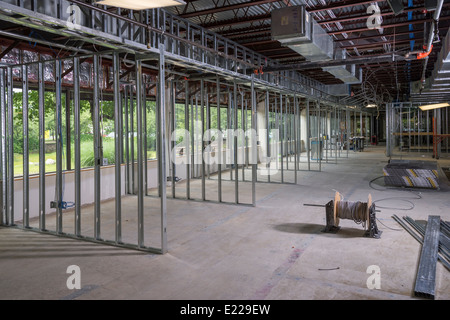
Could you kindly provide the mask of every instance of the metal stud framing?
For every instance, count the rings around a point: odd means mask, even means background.
[[[32,230],[105,244],[159,253],[167,253],[167,172],[171,178],[170,193],[173,198],[184,198],[183,194],[177,191],[176,175],[181,167],[167,161],[167,150],[175,145],[168,142],[167,124],[173,131],[177,126],[177,106],[184,102],[184,127],[191,135],[191,141],[185,140],[185,158],[193,161],[185,163],[185,198],[202,201],[220,202],[256,206],[256,182],[285,183],[298,183],[302,150],[301,139],[305,140],[308,170],[311,170],[311,137],[321,144],[324,135],[337,136],[341,113],[335,105],[336,100],[324,94],[323,85],[297,74],[279,73],[276,86],[272,75],[237,74],[238,67],[251,69],[265,59],[239,45],[160,10],[140,12],[142,20],[161,27],[145,29],[140,23],[119,16],[110,18],[120,22],[109,37],[106,23],[98,33],[117,51],[111,53],[89,54],[73,58],[53,60],[55,88],[46,88],[44,71],[48,62],[41,62],[0,68],[1,132],[2,213],[1,224],[14,225],[13,108],[13,68],[20,68],[22,73],[22,99],[24,128],[23,227],[29,227],[29,185],[30,175],[28,165],[28,85],[27,68],[33,64],[38,65],[38,86],[32,87],[39,92],[40,145],[39,190],[39,227]],[[82,176],[80,142],[80,118],[82,91],[80,81],[81,59],[92,60],[92,85],[89,89],[93,112],[94,152],[94,237],[85,235],[82,217]],[[101,185],[102,181],[103,159],[101,123],[103,98],[102,59],[112,60],[112,94],[114,101],[114,143],[115,151],[114,178],[115,209],[114,216],[114,238],[108,240],[102,229]],[[146,58],[157,62],[153,70],[157,72],[156,116],[157,160],[161,242],[159,246],[146,246],[146,222],[148,194],[147,123],[147,92],[143,69]],[[56,231],[47,231],[47,207],[45,190],[47,173],[45,167],[45,114],[44,95],[47,90],[55,91],[56,101],[57,147],[55,201]],[[73,86],[66,90],[66,127],[70,122],[69,98],[73,103],[74,147],[74,170],[63,170],[64,146],[62,127],[63,62],[73,60]],[[122,217],[122,196],[137,197],[137,243],[123,243]],[[193,69],[202,66],[218,75],[212,79],[197,79],[165,78],[174,74],[165,64],[186,63],[187,59],[193,59]],[[121,48],[129,52],[142,49],[144,40],[151,44],[148,56],[136,54],[134,83],[121,84]],[[74,173],[74,226],[71,234],[63,223],[65,196],[64,191],[65,175]],[[206,133],[210,128],[219,130],[217,149],[219,163],[215,166],[204,161],[213,152],[203,152],[205,145],[211,142]],[[255,161],[258,157],[257,129],[267,129],[266,134],[258,137],[265,140],[269,165],[260,166]],[[301,99],[306,99],[306,136],[302,138]],[[270,129],[279,130],[279,139],[275,148],[271,148],[274,139],[270,135]],[[217,195],[211,196],[207,185],[216,181],[218,185]],[[234,199],[224,199],[224,188],[232,186]],[[34,24],[2,13],[2,17],[14,22]],[[217,128],[211,128],[214,104],[217,110]],[[318,147],[317,170],[322,169],[322,150]],[[349,138],[349,112],[345,111],[347,143]],[[250,190],[251,200],[243,202],[242,190]],[[23,9],[5,5],[18,15],[27,13]],[[201,185],[201,195],[194,195],[194,184]],[[331,149],[337,162],[338,144],[336,137],[336,145]],[[137,134],[137,158],[135,158],[135,129]],[[212,39],[214,49],[207,48],[206,43]],[[261,175],[263,169],[270,172],[264,180]],[[264,112],[257,114],[261,102]],[[239,128],[245,133],[243,137],[237,134]],[[226,120],[220,111],[227,109]],[[326,162],[331,158],[326,147]],[[70,151],[70,141],[66,141],[67,151]],[[60,24],[60,19],[53,19],[55,25]],[[183,98],[178,98],[178,92],[185,93]],[[69,158],[65,169],[71,169]],[[196,133],[200,136],[200,141],[194,140]],[[129,48],[122,48],[125,39]],[[223,119],[228,124],[225,128],[222,123]],[[122,191],[122,178],[126,189]],[[258,117],[263,117],[265,121],[258,121]],[[193,125],[196,120],[202,125]],[[278,170],[279,175],[270,174]],[[236,75],[231,81],[229,75]],[[245,135],[252,128],[252,134]],[[148,40],[144,35],[148,30]],[[221,135],[227,129],[227,135]]]
[[[415,104],[408,102],[399,102],[397,103],[391,103],[387,105],[386,118],[386,135],[387,139],[386,146],[386,152],[387,156],[413,155],[419,153],[439,158],[448,154],[448,133],[450,126],[448,119],[448,108],[422,111],[418,108],[419,104]]]
[[[128,118],[129,112],[125,107],[130,101],[120,99],[129,88],[120,84],[120,52],[115,52],[110,55],[101,56],[97,54],[42,62],[34,62],[0,68],[0,136],[2,191],[1,189],[2,207],[0,219],[1,225],[13,226],[43,233],[121,247],[150,252],[161,253],[167,252],[166,217],[167,212],[165,194],[161,198],[161,246],[148,246],[144,244],[145,229],[143,224],[145,215],[144,201],[142,174],[138,175],[137,197],[140,202],[138,213],[138,240],[136,244],[123,242],[122,235],[122,166],[124,155],[124,130],[122,121],[124,108]],[[103,219],[100,204],[102,200],[100,189],[103,166],[102,158],[101,107],[103,97],[101,84],[98,75],[102,73],[100,59],[110,59],[112,63],[114,111],[115,153],[114,176],[115,210],[112,217],[115,229],[113,238],[109,239],[102,232]],[[81,217],[87,214],[83,208],[83,186],[88,182],[82,177],[80,141],[80,116],[82,99],[89,99],[93,105],[94,119],[94,140],[93,147],[95,155],[94,172],[94,228],[87,226]],[[14,117],[13,80],[13,70],[20,70],[22,82],[19,86],[22,90],[22,110],[24,149],[24,169],[22,178],[16,181],[22,181],[23,191],[21,221],[17,221],[14,214],[14,191],[15,183],[13,154],[13,121]],[[65,93],[73,106],[74,146],[74,168],[70,170],[64,168],[64,150],[70,142],[64,140],[62,116],[70,105],[67,101],[62,105],[62,68],[65,62],[73,62],[73,77],[72,85]],[[32,175],[29,170],[28,144],[29,136],[28,94],[30,90],[38,91],[39,135],[39,156],[40,160],[37,186],[31,187]],[[55,94],[56,150],[56,172],[46,172],[45,161],[45,114],[46,108],[44,96],[47,91]],[[141,93],[137,89],[136,102],[138,133],[138,172],[143,173],[146,157],[142,145],[144,130],[142,125],[145,108]],[[80,59],[91,59],[93,80],[91,91],[82,95],[80,84],[81,66]],[[65,193],[66,180],[64,176],[73,174],[73,180],[73,223],[72,229],[63,219],[66,210],[70,210],[67,201],[72,195]],[[31,209],[30,198],[33,192],[38,192],[39,204],[36,211],[36,221],[30,218]],[[46,194],[46,182],[51,180],[48,175],[56,177],[54,199],[47,199]],[[159,114],[158,131],[165,127],[165,114],[163,110]],[[165,149],[165,133],[161,132],[159,144]],[[36,72],[37,82],[31,82],[30,72]],[[164,75],[164,60],[162,55],[160,72]],[[140,62],[136,61],[137,74],[139,75]],[[160,154],[163,169],[165,153]],[[57,212],[54,218],[47,215],[53,212]],[[164,98],[158,95],[161,103],[165,103]],[[93,228],[94,236],[87,235]],[[45,84],[53,80],[54,86]],[[49,223],[54,224],[54,229],[49,228]],[[159,181],[164,189],[165,181]],[[137,87],[141,88],[137,77]],[[162,89],[165,81],[162,76]],[[161,174],[163,180],[166,174]]]

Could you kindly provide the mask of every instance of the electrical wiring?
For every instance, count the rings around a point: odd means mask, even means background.
[[[400,208],[381,206],[377,205],[377,208],[385,209],[390,210],[399,210],[406,211],[413,210],[415,207],[414,203],[410,200],[415,200],[422,199],[421,193],[414,193],[413,191],[405,189],[392,187],[386,187],[383,189],[375,188],[372,183],[381,178],[384,178],[384,176],[380,176],[373,179],[369,182],[369,186],[373,189],[379,191],[396,190],[401,191],[405,191],[413,193],[416,197],[393,197],[383,198],[373,201],[372,203],[380,202],[383,201],[394,200],[406,202],[411,205],[409,206],[411,207],[404,208]],[[398,229],[392,228],[386,225],[381,221],[377,218],[377,221],[387,228],[396,231],[403,231],[403,229]]]
[[[377,221],[384,226],[389,229],[395,231],[403,231],[403,229],[393,228],[386,225],[381,221],[377,218]]]

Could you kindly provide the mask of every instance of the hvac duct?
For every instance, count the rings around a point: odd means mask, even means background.
[[[314,62],[336,60],[342,60],[346,58],[347,54],[345,50],[338,48],[334,51],[334,43],[331,37],[327,33],[311,16],[306,10],[304,5],[301,6],[287,7],[272,11],[272,38],[280,42],[283,46],[287,46],[301,55],[308,61]],[[348,84],[357,83],[361,83],[361,70],[354,65],[326,67],[322,69],[336,76],[335,77]]]
[[[323,67],[323,70],[328,72],[347,84],[357,84],[361,83],[362,77],[362,69],[358,67],[354,64],[349,64],[347,65],[335,66],[327,67]],[[345,49],[337,48],[335,51],[334,60],[339,60],[339,61],[347,59],[347,52]]]

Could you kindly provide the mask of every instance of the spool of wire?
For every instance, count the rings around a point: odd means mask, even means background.
[[[361,224],[365,229],[367,221],[369,221],[369,210],[372,204],[371,194],[369,194],[367,202],[362,202],[358,201],[356,202],[342,201],[343,197],[336,191],[334,202],[334,216],[335,226],[338,227],[340,219],[346,219],[353,220],[356,224]]]

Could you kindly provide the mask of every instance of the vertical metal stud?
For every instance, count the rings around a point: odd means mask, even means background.
[[[285,124],[283,120],[283,97],[281,92],[280,95],[280,111],[279,115],[280,119],[278,128],[280,128],[281,126],[282,129],[280,133],[281,139],[280,143],[281,161],[281,183],[284,183],[284,158],[283,160],[284,154],[284,150],[283,146],[285,137],[285,133],[284,128],[285,128]]]
[[[233,83],[233,118],[234,118],[233,123],[233,143],[234,147],[233,154],[233,158],[235,174],[235,203],[238,204],[239,202],[239,184],[238,161],[238,117],[237,94],[237,84],[235,80]]]
[[[71,119],[70,98],[70,91],[66,89],[65,100],[65,111],[66,137],[66,156],[65,154],[66,160],[66,170],[70,170],[72,169],[71,164],[71,142],[70,144],[71,138],[71,125],[70,121]]]
[[[226,131],[227,136],[226,139],[226,165],[227,169],[229,166],[230,170],[229,169],[230,176],[230,182],[232,179],[232,167],[230,164],[230,152],[232,149],[233,144],[230,143],[231,139],[231,130],[232,116],[231,118],[232,110],[232,102],[230,88],[228,87],[227,97],[228,97],[227,115],[227,119],[226,124],[227,122]]]
[[[186,180],[187,178],[186,187],[186,198],[190,200],[190,183],[191,171],[190,167],[191,161],[191,157],[190,152],[191,154],[190,143],[190,135],[186,134],[191,131],[189,131],[189,116],[190,112],[189,99],[189,84],[188,80],[185,80],[185,130],[186,136],[185,134],[184,140],[186,148]]]
[[[147,118],[147,105],[146,92],[146,88],[144,83],[142,83],[141,90],[141,96],[143,107],[142,105],[143,111],[142,117],[143,127],[143,149],[144,151],[143,156],[144,160],[143,167],[144,165],[143,171],[144,187],[143,185],[144,191],[144,195],[148,195],[148,140],[147,135],[148,137]]]
[[[241,92],[241,128],[244,133],[244,135],[242,138],[242,153],[242,181],[245,181],[245,158],[246,160],[245,154],[247,149],[244,143],[243,142],[244,141],[246,140],[245,131],[246,130],[245,125],[245,121],[246,109],[244,106],[244,94],[245,93]]]
[[[102,158],[100,124],[100,116],[99,93],[99,56],[94,54],[93,59],[93,77],[94,79],[93,96],[94,124],[93,123],[94,131],[94,156],[95,160],[94,169],[94,238],[98,240],[101,239],[101,210],[100,206],[101,198],[101,170]]]
[[[202,188],[202,200],[205,201],[206,199],[206,181],[205,179],[206,177],[205,172],[206,174],[205,165],[205,160],[203,155],[204,145],[204,137],[205,115],[205,104],[204,95],[205,97],[204,81],[205,80],[201,79],[200,84],[200,92],[201,98],[200,96],[201,126],[201,135],[200,150],[197,150],[197,155],[198,155],[200,151],[201,165],[201,172],[202,178],[201,176],[202,182],[201,180]]]
[[[325,134],[324,139],[325,155],[325,159],[328,164],[328,157],[329,139],[329,134],[328,121],[329,113],[328,109],[325,109],[324,113],[324,117],[323,121],[324,123],[324,132]]]
[[[306,114],[307,118],[306,121],[307,129],[306,127],[307,136],[304,138],[306,138],[307,152],[308,168],[309,172],[311,170],[310,155],[310,147],[311,143],[310,138],[311,138],[310,125],[310,102],[308,98],[306,101]]]
[[[14,184],[14,167],[13,132],[13,81],[12,68],[7,66],[7,126],[7,149],[8,147],[7,156],[7,162],[8,167],[7,178],[7,194],[8,192],[7,201],[8,208],[7,213],[7,220],[10,226],[14,225]]]
[[[412,141],[411,132],[411,105],[409,105],[407,114],[408,128],[408,153],[410,153],[411,149],[411,139]]]
[[[80,121],[81,112],[80,99],[80,59],[75,56],[73,64],[74,68],[73,71],[74,87],[73,96],[74,118],[74,161],[75,169],[74,167],[75,191],[75,236],[81,236],[81,151],[80,146],[81,142]],[[43,186],[45,189],[45,184]]]
[[[29,228],[29,166],[29,122],[28,99],[28,70],[27,65],[22,65],[22,106],[23,134],[23,228]]]
[[[271,156],[270,133],[270,124],[269,113],[270,103],[269,99],[270,99],[269,91],[266,91],[265,106],[265,117],[266,135],[265,140],[266,138],[266,155],[268,163],[267,170],[267,181],[270,182],[270,173]]]
[[[191,177],[195,177],[195,170],[196,166],[195,155],[196,150],[195,143],[195,136],[196,132],[194,124],[195,115],[194,114],[194,96],[191,96],[190,118],[190,127],[191,139],[190,143],[191,147],[190,146],[191,152],[191,157],[190,161],[191,165],[191,172],[189,173]]]
[[[137,172],[138,184],[137,188],[138,226],[138,247],[142,248],[144,245],[144,196],[143,165],[144,158],[143,151],[143,130],[142,121],[143,117],[142,104],[142,64],[140,60],[137,60],[135,64],[136,70],[136,110],[137,132]],[[162,104],[161,109],[166,108]],[[164,149],[162,149],[162,153],[165,153]]]
[[[206,130],[208,134],[206,138],[209,145],[211,144],[211,118],[210,99],[209,94],[207,89],[206,96]],[[211,155],[211,151],[213,150],[209,150],[208,154],[208,158],[207,175],[208,179],[210,179],[211,169],[210,163],[211,163],[210,157]]]
[[[297,184],[298,179],[297,174],[298,176],[298,161],[299,155],[298,144],[299,136],[298,131],[298,127],[299,121],[298,123],[299,109],[298,100],[296,95],[294,95],[294,120],[293,125],[294,139],[294,158],[295,184]]]
[[[343,141],[342,142],[341,126],[341,122],[342,110],[340,109],[338,109],[337,119],[336,136],[337,134],[336,144],[336,148],[338,147],[338,143],[339,141],[338,156],[340,159],[341,155],[341,149]]]
[[[336,105],[334,111],[334,124],[335,146],[335,162],[337,165],[338,151],[338,137],[339,127],[338,114],[338,110]]]
[[[346,117],[347,139],[346,144],[347,142],[346,154],[347,159],[349,156],[350,143],[351,129],[351,125],[350,112],[347,108],[346,110]]]
[[[426,124],[427,130],[426,130],[429,134],[430,130],[430,123],[429,110],[427,110],[426,113]],[[430,138],[431,137],[427,136],[427,151],[431,150],[430,149]],[[388,136],[391,132],[388,131]]]
[[[1,216],[0,224],[8,225],[9,223],[8,215],[7,211],[8,205],[7,188],[8,186],[6,182],[8,174],[7,169],[8,171],[7,161],[8,163],[7,154],[7,112],[5,91],[6,87],[5,78],[5,69],[0,67],[0,123],[1,141],[0,139],[1,147],[0,146],[1,154],[1,159],[0,157],[1,165],[1,195],[2,199]]]
[[[176,115],[174,85],[174,80],[170,80],[170,128],[171,132],[169,132],[170,136],[170,140],[171,150],[175,150],[176,140],[175,133],[176,135]],[[175,183],[176,171],[176,152],[173,157],[169,157],[171,160],[170,166],[171,172],[171,185],[172,197],[175,198],[176,196],[176,187]],[[171,155],[171,153],[168,154]]]
[[[449,122],[448,108],[446,108],[445,111],[445,134],[447,135],[449,134],[450,125]],[[446,146],[447,154],[449,154],[449,140],[448,135],[447,137],[446,142]]]
[[[159,71],[159,101],[160,113],[159,130],[161,131],[160,138],[161,150],[165,150],[166,145],[165,144],[165,133],[164,129],[166,125],[165,110],[165,67],[164,46],[162,43],[160,48]],[[166,169],[165,152],[162,152],[159,156],[160,161],[161,165],[161,171],[162,175],[160,183],[162,187],[161,202],[161,245],[162,253],[167,253],[167,216],[166,193]]]
[[[217,124],[219,133],[218,146],[218,198],[218,202],[222,202],[222,169],[223,149],[222,151],[223,145],[223,138],[221,124],[221,118],[220,95],[220,79],[218,75],[216,78],[216,84],[217,118]]]
[[[129,99],[130,103],[129,107],[130,123],[130,129],[131,133],[130,140],[130,148],[131,156],[130,154],[131,170],[131,193],[134,194],[136,189],[135,186],[135,138],[134,117],[134,104],[133,91],[133,87],[131,84],[129,87]]]
[[[201,128],[199,128],[199,122],[201,122],[201,120],[199,120],[199,116],[198,111],[199,113],[199,108],[198,95],[196,95],[195,98],[195,125],[193,125],[194,139],[194,164],[195,162],[194,171],[195,177],[197,177],[198,178],[202,165],[199,166],[199,151],[200,147],[199,144],[203,141],[199,141],[198,137],[199,135],[198,130],[201,130],[200,135],[201,137],[202,133],[202,132]],[[194,116],[193,114],[193,118],[194,120]],[[201,162],[201,157],[200,160]]]
[[[252,158],[252,205],[256,207],[256,186],[257,164],[257,150],[256,133],[255,135],[257,125],[256,123],[257,119],[256,118],[256,98],[254,80],[254,74],[252,74],[251,79],[251,99],[252,121],[252,127],[251,144],[252,155],[251,160]]]
[[[115,239],[116,243],[122,242],[121,211],[122,206],[121,199],[121,151],[120,153],[121,145],[121,141],[123,138],[121,127],[121,111],[120,88],[120,66],[119,55],[116,51],[113,54],[113,75],[114,97],[114,110],[115,148]]]
[[[56,213],[57,218],[56,225],[56,233],[62,233],[63,221],[62,209],[63,203],[63,189],[62,156],[63,147],[62,122],[62,116],[61,93],[61,60],[57,60],[55,63],[55,81],[56,89],[55,87],[56,95],[56,144],[56,182],[55,191]]]
[[[319,167],[319,171],[321,171],[322,159],[322,150],[321,145],[322,143],[320,135],[321,135],[321,113],[320,102],[318,102],[317,105],[317,120],[318,126],[317,124],[318,149],[318,153]]]
[[[282,161],[286,161],[286,166],[282,168],[285,169],[285,172],[288,172],[289,166],[288,167],[289,157],[289,105],[289,97],[290,96],[286,95],[284,101],[284,114],[282,114],[282,119],[284,136],[283,143],[284,146],[283,151],[284,157],[282,157]]]
[[[125,174],[125,189],[128,194],[132,193],[130,189],[131,185],[130,172],[130,148],[129,143],[130,139],[129,130],[129,104],[128,89],[129,88],[125,87],[124,92],[124,110],[125,116],[124,114],[125,132],[125,160],[126,164],[125,169],[126,167]]]

